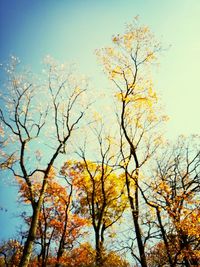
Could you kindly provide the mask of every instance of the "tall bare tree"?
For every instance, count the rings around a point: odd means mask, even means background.
[[[99,56],[108,75],[110,80],[114,83],[116,90],[115,95],[118,101],[117,105],[118,109],[117,113],[120,131],[121,142],[119,142],[122,158],[122,163],[125,173],[127,190],[138,247],[139,253],[138,259],[143,267],[147,267],[143,237],[141,232],[140,217],[140,211],[139,188],[141,168],[151,156],[154,152],[160,141],[160,133],[156,126],[166,118],[160,114],[158,99],[151,80],[149,72],[152,64],[156,62],[156,56],[158,51],[160,51],[160,44],[155,39],[148,27],[140,26],[136,18],[133,24],[127,26],[125,33],[121,35],[119,34],[113,37],[113,47],[104,48],[97,51],[97,55]]]
[[[85,81],[79,79],[63,64],[60,65],[48,56],[46,59],[44,75],[38,78],[29,72],[20,70],[19,60],[12,56],[11,61],[4,69],[6,73],[3,96],[1,100],[0,119],[6,135],[10,141],[6,148],[7,152],[12,158],[12,162],[6,166],[13,172],[14,176],[24,179],[28,187],[29,199],[31,203],[32,211],[32,217],[28,236],[24,246],[23,254],[19,266],[28,266],[35,238],[40,210],[43,202],[49,179],[52,175],[53,167],[56,161],[62,153],[67,153],[69,141],[80,122],[88,106],[84,104],[83,97],[85,93],[87,85]],[[31,180],[38,176],[41,181],[40,195],[34,195],[34,186]]]
[[[166,149],[161,157],[157,159],[157,167],[154,173],[155,177],[150,186],[152,191],[148,193],[148,204],[157,209],[159,226],[167,255],[169,260],[170,266],[177,266],[177,264],[182,264],[185,266],[199,265],[200,235],[199,236],[200,224],[198,219],[199,217],[199,204],[200,182],[200,155],[199,138],[193,136],[189,138],[179,137],[175,144]]]
[[[78,161],[66,162],[62,169],[66,174],[67,176],[72,177],[75,188],[76,188],[77,194],[80,200],[80,211],[90,222],[94,231],[94,235],[96,256],[96,267],[104,266],[105,238],[106,232],[122,217],[123,213],[127,206],[127,198],[125,192],[124,177],[120,177],[116,170],[118,158],[113,140],[110,136],[106,136],[103,132],[103,127],[99,132],[97,128],[92,131],[96,133],[92,143],[95,149],[95,160],[89,160],[91,152],[87,153],[87,147],[88,143],[86,143],[84,148],[80,149],[79,155],[82,160]],[[96,141],[96,145],[94,145]]]

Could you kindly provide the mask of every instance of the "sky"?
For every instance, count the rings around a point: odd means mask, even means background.
[[[9,56],[13,54],[19,57],[23,65],[27,65],[38,71],[41,67],[42,60],[46,55],[50,55],[61,62],[75,62],[82,73],[90,77],[94,87],[101,91],[101,77],[102,73],[94,52],[98,48],[110,45],[112,34],[123,33],[125,23],[131,22],[135,16],[139,15],[141,23],[148,25],[163,45],[163,51],[159,59],[159,67],[154,70],[153,74],[155,86],[162,98],[166,113],[170,118],[166,131],[167,138],[174,139],[180,134],[200,134],[199,120],[200,108],[199,102],[200,98],[199,76],[200,64],[200,0],[194,0],[94,0],[0,0],[0,62],[6,62]],[[15,228],[15,211],[16,205],[11,204],[16,202],[15,189],[7,190],[8,186],[0,181],[0,204],[9,209],[6,213],[0,211],[0,229],[4,229],[0,235],[3,239],[11,236]]]

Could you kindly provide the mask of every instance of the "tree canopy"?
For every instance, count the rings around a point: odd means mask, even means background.
[[[102,104],[102,99],[91,99],[88,80],[77,74],[72,66],[59,63],[49,56],[45,58],[43,71],[39,75],[21,67],[21,63],[17,57],[12,56],[7,65],[1,65],[4,91],[1,97],[0,120],[0,168],[3,174],[10,171],[14,178],[18,188],[18,198],[24,211],[20,212],[23,224],[17,238],[4,241],[0,246],[0,266],[78,266],[86,267],[171,266],[198,266],[200,262],[200,211],[199,207],[200,179],[200,157],[199,136],[193,136],[186,138],[180,136],[174,144],[169,144],[165,139],[163,128],[167,120],[151,77],[151,69],[157,61],[162,47],[148,27],[141,25],[136,17],[132,24],[127,25],[124,33],[113,36],[112,46],[96,50],[96,54],[111,84],[112,99],[115,106],[110,115],[105,109],[105,102],[101,108],[101,112],[95,110],[95,101]]]

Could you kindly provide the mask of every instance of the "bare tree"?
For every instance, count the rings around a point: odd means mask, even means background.
[[[79,154],[82,161],[66,162],[63,168],[67,174],[73,178],[73,182],[80,200],[80,211],[91,223],[94,233],[96,256],[96,266],[103,266],[105,247],[104,249],[105,233],[121,218],[123,213],[127,206],[127,198],[125,193],[124,178],[116,171],[117,163],[119,157],[116,153],[116,146],[113,142],[113,139],[103,133],[103,125],[99,131],[97,128],[93,129],[93,133],[95,133],[95,137],[92,142],[92,144],[95,149],[95,159],[90,160],[92,152],[87,153],[88,145],[86,141],[84,148],[81,148]],[[90,133],[90,138],[93,136]],[[94,146],[95,142],[98,144]]]
[[[117,113],[120,131],[120,136],[121,142],[119,143],[122,157],[121,166],[125,169],[126,185],[136,237],[139,253],[138,259],[143,267],[147,267],[143,237],[141,232],[140,209],[139,189],[140,179],[140,171],[142,167],[152,155],[156,149],[161,139],[160,133],[156,126],[166,118],[161,114],[151,79],[149,73],[149,66],[156,62],[156,57],[157,53],[160,49],[160,44],[156,42],[153,35],[147,27],[138,25],[137,18],[134,23],[127,26],[126,32],[121,35],[117,35],[113,37],[114,47],[109,47],[104,49],[100,49],[97,53],[99,56],[110,79],[114,84],[117,91],[116,95],[118,102],[118,108]]]
[[[13,172],[14,176],[24,179],[28,187],[29,198],[33,212],[28,236],[24,246],[23,254],[19,266],[28,266],[35,238],[38,222],[38,218],[48,184],[49,177],[52,175],[53,167],[57,158],[63,153],[67,152],[69,141],[73,133],[77,128],[88,106],[83,104],[83,96],[86,90],[86,83],[80,79],[78,80],[72,72],[67,70],[65,65],[59,65],[49,57],[46,60],[45,77],[39,78],[34,77],[29,71],[23,72],[19,70],[19,62],[17,58],[11,56],[11,63],[5,67],[7,76],[5,86],[5,92],[1,101],[0,117],[1,123],[5,129],[5,136],[12,137],[11,141],[7,147],[7,153],[15,159],[12,164],[6,166]],[[39,195],[35,197],[32,179],[39,177],[42,181]],[[44,155],[41,161],[42,152]]]
[[[199,250],[200,246],[199,237],[199,233],[200,225],[198,221],[199,211],[199,206],[198,202],[200,189],[200,160],[199,139],[195,137],[187,138],[179,137],[175,145],[169,146],[157,160],[157,166],[153,173],[154,179],[151,183],[147,185],[148,190],[144,193],[142,193],[148,205],[152,207],[156,210],[158,225],[165,248],[169,263],[171,267],[177,266],[177,264],[182,264],[185,266],[199,265]]]

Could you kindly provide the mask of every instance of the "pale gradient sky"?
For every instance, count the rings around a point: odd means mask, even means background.
[[[102,87],[100,83],[102,73],[97,63],[94,50],[111,44],[111,35],[123,32],[125,23],[129,23],[136,15],[140,16],[141,23],[148,25],[163,44],[163,48],[172,46],[160,56],[160,67],[154,71],[154,80],[159,92],[162,96],[162,101],[170,118],[166,133],[168,137],[173,138],[180,134],[200,133],[199,119],[200,111],[199,101],[200,97],[199,73],[200,69],[200,0],[100,0],[17,0],[0,0],[0,7],[0,61],[6,61],[10,53],[18,56],[24,64],[32,66],[35,70],[39,69],[44,56],[49,54],[62,62],[76,62],[82,73],[91,77],[92,81],[99,91]],[[10,213],[3,215],[1,227],[5,230],[3,236],[9,236],[15,227],[7,227],[10,220],[11,208]],[[7,197],[6,204],[9,208],[14,196],[11,192]],[[5,196],[2,189],[1,199],[4,203]]]
[[[163,103],[166,107],[166,111],[170,118],[168,129],[168,135],[171,137],[181,134],[199,133],[198,115],[200,114],[200,107],[199,103],[200,95],[199,80],[198,73],[200,69],[200,0],[169,0],[165,1],[149,0],[78,0],[74,1],[70,0],[29,1],[23,0],[18,1],[2,0],[0,4],[1,14],[1,45],[0,60],[6,60],[9,54],[14,54],[20,57],[24,63],[38,68],[44,56],[48,53],[60,61],[75,61],[80,68],[82,73],[91,76],[94,81],[94,85],[100,90],[101,86],[95,85],[95,81],[99,81],[100,69],[97,65],[94,50],[110,44],[111,36],[119,32],[123,32],[125,22],[131,22],[134,16],[139,15],[141,23],[148,25],[156,35],[158,39],[163,42],[163,47],[167,47],[171,46],[160,58],[160,66],[155,75],[154,80],[159,91],[163,97]]]

